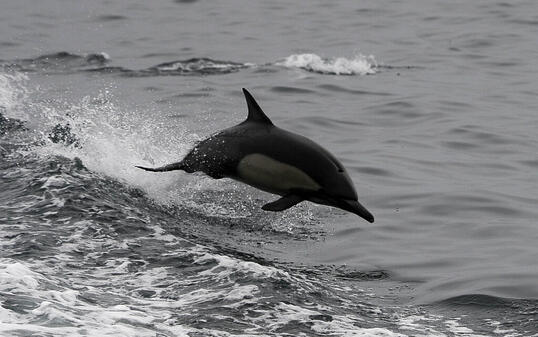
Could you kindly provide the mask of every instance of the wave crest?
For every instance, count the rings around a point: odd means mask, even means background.
[[[378,65],[373,55],[367,56],[358,53],[355,57],[350,59],[342,57],[332,58],[323,58],[315,54],[309,53],[304,54],[294,54],[287,57],[283,60],[275,64],[289,68],[298,68],[317,73],[325,74],[344,75],[361,75],[376,74],[378,67]]]
[[[241,69],[251,66],[251,64],[215,60],[207,58],[193,58],[188,60],[168,62],[163,63],[147,69],[148,72],[156,74],[218,74],[235,72]]]
[[[53,73],[89,69],[95,67],[101,67],[109,61],[110,57],[105,52],[97,53],[83,54],[81,55],[63,51],[44,55],[33,58],[18,59],[13,61],[0,60],[0,69],[14,70],[21,72],[46,72]]]

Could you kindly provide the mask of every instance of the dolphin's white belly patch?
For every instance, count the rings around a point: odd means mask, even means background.
[[[239,178],[248,184],[267,191],[284,193],[291,189],[297,189],[316,190],[320,189],[320,185],[313,180],[308,174],[298,168],[273,159],[264,155],[255,153],[246,156],[240,161],[237,167]]]

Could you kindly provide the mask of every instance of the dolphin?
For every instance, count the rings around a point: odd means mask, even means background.
[[[374,222],[374,217],[365,207],[360,204],[353,184],[343,165],[329,152],[308,138],[279,128],[269,119],[249,92],[242,88],[248,108],[248,116],[246,120],[235,126],[226,129],[198,143],[185,157],[182,161],[156,168],[135,166],[144,170],[155,172],[182,170],[189,173],[200,171],[215,179],[230,178],[247,184],[261,190],[282,196],[281,198],[263,205],[262,209],[268,211],[283,211],[303,201],[309,201],[342,209],[356,214],[371,223]]]

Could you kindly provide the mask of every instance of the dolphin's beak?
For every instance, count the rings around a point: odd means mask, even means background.
[[[356,214],[364,219],[369,222],[372,223],[374,222],[374,216],[363,206],[357,201],[355,200],[343,199],[341,204],[342,208],[355,214]]]

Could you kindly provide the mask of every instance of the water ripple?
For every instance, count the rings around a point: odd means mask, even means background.
[[[333,92],[342,92],[356,95],[377,96],[389,96],[393,95],[391,93],[383,92],[376,92],[365,90],[350,89],[345,87],[333,84],[321,84],[316,87]]]
[[[316,94],[316,91],[313,90],[296,87],[282,86],[274,86],[270,88],[271,91],[279,93],[298,94]]]

